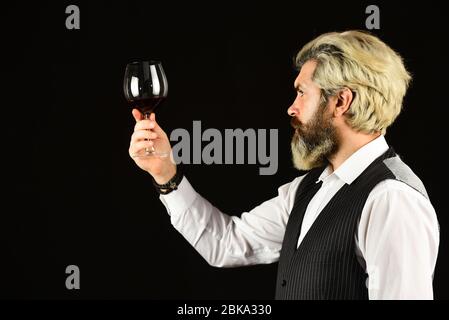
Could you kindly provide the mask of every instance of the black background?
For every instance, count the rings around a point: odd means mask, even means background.
[[[2,58],[2,173],[3,206],[0,217],[0,296],[6,298],[69,298],[104,299],[115,298],[172,299],[273,299],[277,264],[233,269],[218,269],[209,266],[170,224],[169,217],[153,189],[149,175],[140,170],[128,156],[129,139],[135,124],[121,91],[124,66],[130,61],[147,58],[162,59],[169,83],[169,98],[158,111],[158,121],[168,133],[177,127],[192,131],[192,121],[201,119],[203,128],[279,129],[279,169],[274,176],[259,176],[259,165],[187,165],[184,170],[196,190],[224,212],[237,215],[276,195],[277,187],[299,175],[292,167],[289,150],[292,132],[286,111],[294,97],[293,82],[296,75],[292,59],[301,46],[323,32],[365,28],[365,7],[376,3],[381,9],[381,28],[373,32],[402,54],[414,80],[406,98],[404,111],[388,132],[387,140],[424,182],[438,215],[441,228],[441,241],[434,283],[435,298],[449,299],[448,274],[447,204],[445,197],[447,138],[447,41],[449,34],[441,2],[410,3],[297,1],[288,3],[164,2],[150,0],[135,2],[46,2],[1,4]],[[81,30],[67,30],[65,9],[68,4],[77,4],[81,12]],[[81,290],[67,290],[65,268],[71,264],[79,265],[81,272]]]

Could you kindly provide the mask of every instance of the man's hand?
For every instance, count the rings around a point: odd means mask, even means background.
[[[133,109],[132,114],[136,121],[136,124],[131,139],[129,150],[129,154],[140,168],[150,173],[158,184],[165,184],[176,174],[176,166],[171,155],[171,149],[170,142],[166,134],[159,126],[156,122],[154,113],[151,114],[150,119],[144,119],[143,114],[136,109]],[[134,155],[147,148],[151,148],[154,147],[157,152],[165,152],[171,156],[164,157],[154,156],[144,157],[135,157]]]

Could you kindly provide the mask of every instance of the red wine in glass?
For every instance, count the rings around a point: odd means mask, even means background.
[[[132,108],[134,109],[134,108],[138,109],[141,113],[145,115],[148,114],[148,115],[155,111],[156,107],[166,98],[164,97],[151,97],[153,98],[148,98],[139,100],[131,101],[133,102],[129,103]]]
[[[132,109],[136,108],[143,114],[145,119],[148,119],[150,115],[167,96],[168,89],[168,85],[165,73],[162,66],[161,62],[157,61],[140,61],[129,63],[126,67],[123,86],[125,97]],[[142,150],[133,156],[136,157],[143,157],[154,156],[165,157],[169,154],[165,152],[159,152],[152,147]]]

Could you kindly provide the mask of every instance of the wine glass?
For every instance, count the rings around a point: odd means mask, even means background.
[[[163,100],[167,97],[168,87],[166,76],[160,61],[138,61],[127,64],[124,77],[124,83],[123,85],[125,98],[133,109],[136,108],[143,114],[145,119],[149,119],[150,115]],[[168,156],[168,153],[156,151],[153,146],[152,147],[144,149],[133,155],[133,157],[148,157],[153,156],[164,157]]]

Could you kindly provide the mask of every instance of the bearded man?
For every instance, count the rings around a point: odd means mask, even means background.
[[[296,63],[299,73],[294,82],[297,96],[288,110],[295,131],[291,144],[294,166],[300,170],[309,172],[278,188],[278,195],[239,217],[226,215],[197,193],[170,158],[132,156],[143,149],[154,147],[170,151],[170,140],[156,122],[154,113],[147,121],[136,109],[132,113],[137,122],[131,140],[129,152],[138,166],[152,175],[154,184],[170,216],[173,225],[212,266],[229,267],[279,262],[276,289],[276,299],[433,299],[432,280],[438,253],[439,229],[436,214],[422,182],[385,141],[386,130],[399,115],[411,77],[407,71],[399,54],[374,35],[358,31],[324,34],[305,45],[296,56]]]

